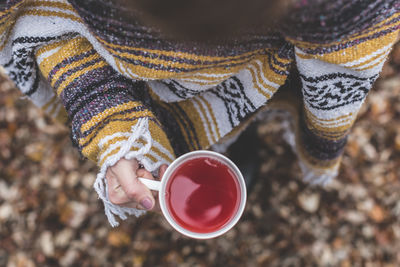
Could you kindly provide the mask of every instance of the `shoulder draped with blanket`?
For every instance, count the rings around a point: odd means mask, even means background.
[[[187,41],[183,42],[165,38],[155,29],[136,22],[125,23],[120,15],[128,11],[109,0],[7,0],[0,8],[0,63],[19,89],[37,105],[58,119],[70,123],[73,141],[84,156],[96,162],[100,169],[94,186],[104,204],[107,217],[113,226],[118,225],[115,214],[124,220],[128,214],[140,215],[140,211],[114,205],[108,201],[105,179],[106,169],[123,157],[138,159],[148,171],[155,171],[163,163],[170,163],[175,157],[192,150],[207,149],[225,137],[240,131],[241,127],[261,112],[268,113],[274,110],[285,110],[291,113],[290,130],[286,136],[296,153],[305,179],[314,183],[324,183],[336,176],[348,133],[365,98],[378,76],[400,30],[400,2],[396,0],[368,0],[300,1],[291,12],[288,21],[275,30],[264,33],[256,29],[249,30],[232,42],[212,47]]]

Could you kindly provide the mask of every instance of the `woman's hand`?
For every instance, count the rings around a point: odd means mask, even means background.
[[[108,193],[111,203],[125,207],[148,210],[160,211],[158,203],[155,199],[159,192],[152,192],[136,178],[140,177],[155,180],[152,174],[147,170],[139,168],[139,164],[136,159],[129,160],[121,159],[113,166],[108,168],[106,175],[108,186]],[[159,179],[161,179],[165,172],[167,165],[161,165],[159,172]]]

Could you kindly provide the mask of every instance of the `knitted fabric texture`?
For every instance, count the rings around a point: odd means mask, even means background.
[[[313,183],[325,183],[336,176],[347,135],[365,98],[377,77],[400,31],[400,3],[396,0],[369,0],[299,1],[286,21],[279,28],[266,33],[251,29],[232,42],[212,47],[192,42],[169,39],[154,29],[136,22],[126,23],[123,19],[128,11],[115,5],[109,0],[88,1],[66,0],[8,0],[0,12],[0,63],[21,91],[37,105],[58,119],[71,124],[73,141],[84,156],[96,162],[100,169],[94,186],[104,203],[106,214],[112,226],[118,225],[115,214],[124,220],[128,214],[140,215],[140,211],[114,205],[109,201],[105,179],[106,169],[122,158],[137,158],[148,171],[156,171],[161,164],[172,162],[175,157],[190,151],[209,148],[228,135],[232,135],[252,118],[277,110],[290,111],[290,123],[286,123],[288,141],[297,153],[305,179]],[[288,75],[296,72],[298,83],[291,82]]]

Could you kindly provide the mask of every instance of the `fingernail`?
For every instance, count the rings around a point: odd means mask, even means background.
[[[145,208],[147,210],[151,209],[153,205],[153,203],[151,199],[147,197],[145,198],[140,202],[141,206]]]

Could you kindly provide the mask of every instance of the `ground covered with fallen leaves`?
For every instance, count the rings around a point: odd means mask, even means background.
[[[114,229],[110,227],[103,212],[103,207],[92,187],[97,169],[95,165],[82,159],[71,144],[68,129],[55,123],[21,96],[17,90],[4,77],[0,78],[0,266],[188,266],[400,266],[400,45],[397,45],[383,71],[381,77],[365,103],[348,141],[339,177],[325,188],[309,186],[302,182],[295,156],[281,137],[282,129],[274,122],[259,127],[258,132],[263,141],[258,153],[264,160],[260,172],[260,178],[249,197],[245,213],[235,228],[223,236],[212,240],[199,241],[186,238],[171,229],[163,218],[156,214],[149,214],[138,219],[132,218],[121,223],[120,227]]]

